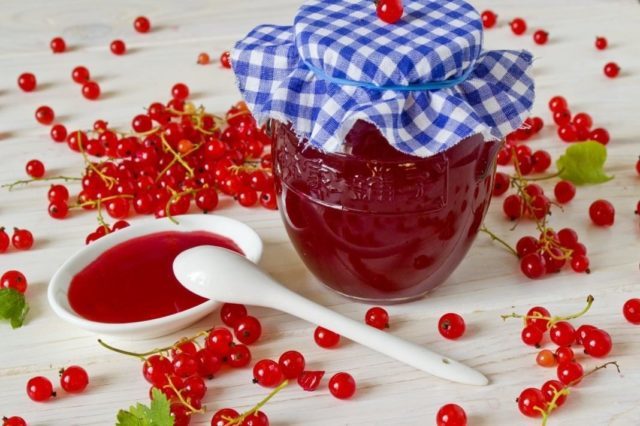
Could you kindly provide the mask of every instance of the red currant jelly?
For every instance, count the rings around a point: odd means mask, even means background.
[[[359,120],[346,136],[344,153],[328,153],[315,149],[308,142],[299,140],[289,126],[273,122],[275,160],[274,169],[279,207],[290,239],[307,267],[324,283],[339,293],[356,299],[386,303],[402,302],[420,297],[447,279],[465,255],[479,230],[491,198],[496,159],[501,143],[495,142],[486,143],[481,135],[472,136],[440,154],[425,158],[407,155],[395,150],[372,124]]]
[[[88,320],[106,323],[124,323],[150,320],[166,316],[189,309],[207,301],[184,288],[174,276],[172,267],[173,261],[178,254],[190,248],[202,245],[215,245],[242,253],[241,249],[231,240],[216,234],[201,231],[187,232],[168,231],[138,237],[119,244],[106,251],[73,277],[68,293],[69,303],[74,311]]]

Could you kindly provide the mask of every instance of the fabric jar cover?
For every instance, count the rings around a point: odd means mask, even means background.
[[[232,53],[232,65],[242,94],[259,125],[272,118],[291,125],[296,134],[316,147],[329,152],[339,151],[347,134],[359,119],[374,124],[394,148],[411,155],[427,157],[443,151],[474,134],[482,134],[487,141],[499,140],[520,126],[528,116],[534,100],[534,84],[531,74],[532,55],[525,51],[482,51],[482,24],[478,12],[464,0],[404,0],[404,16],[395,24],[388,24],[377,18],[373,0],[307,0],[299,10],[292,26],[260,25],[237,43]]]

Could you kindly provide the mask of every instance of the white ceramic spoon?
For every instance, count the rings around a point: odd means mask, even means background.
[[[473,385],[486,385],[490,382],[486,377],[474,369],[393,335],[355,321],[313,302],[282,286],[244,257],[226,249],[212,246],[200,246],[185,251],[176,258],[173,264],[175,276],[189,290],[203,297],[223,302],[262,306],[282,311],[329,329],[347,338],[432,375],[455,382]]]

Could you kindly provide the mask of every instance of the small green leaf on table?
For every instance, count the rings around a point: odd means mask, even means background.
[[[556,167],[560,171],[559,175],[562,179],[570,181],[577,185],[602,183],[613,179],[613,176],[606,175],[604,171],[604,166],[607,156],[607,151],[605,146],[595,141],[586,141],[579,143],[575,143],[568,147],[565,152],[556,162]]]
[[[22,326],[29,308],[24,295],[13,288],[4,288],[0,290],[0,318],[10,321],[12,328],[18,328]]]
[[[117,422],[116,426],[174,426],[174,419],[171,415],[170,410],[170,405],[166,395],[157,389],[152,389],[152,400],[149,407],[140,403],[130,407],[128,411],[124,410],[120,410],[117,415]]]

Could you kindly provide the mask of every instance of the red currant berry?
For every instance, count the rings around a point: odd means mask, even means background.
[[[25,293],[27,289],[28,285],[26,278],[22,273],[16,270],[10,270],[2,274],[0,278],[0,289],[12,288],[17,291],[21,293]]]
[[[315,329],[314,334],[314,339],[317,345],[324,348],[332,348],[338,345],[340,339],[340,335],[324,328],[319,326]]]
[[[25,169],[27,174],[32,177],[36,179],[43,177],[45,173],[45,169],[44,165],[41,161],[37,160],[30,160],[26,165]]]
[[[198,365],[195,357],[189,354],[185,353],[179,353],[173,357],[172,362],[173,369],[175,374],[182,378],[186,378],[196,374],[198,369]]]
[[[572,270],[578,273],[582,273],[584,272],[588,273],[590,272],[589,268],[590,262],[588,257],[584,255],[573,255],[571,259],[571,266]]]
[[[529,417],[542,417],[542,412],[546,409],[547,402],[541,390],[534,388],[528,388],[523,390],[517,400],[519,409],[522,414]]]
[[[231,67],[231,55],[229,51],[225,51],[221,54],[220,59],[220,63],[223,68],[230,69]]]
[[[64,40],[60,37],[56,37],[52,39],[50,43],[50,47],[53,53],[61,53],[65,51],[66,49],[66,44]]]
[[[402,0],[378,0],[376,6],[376,12],[378,17],[383,21],[390,24],[395,24],[401,19],[404,12]]]
[[[20,89],[25,92],[30,92],[36,89],[37,81],[35,75],[31,73],[22,73],[18,78],[17,82]]]
[[[534,326],[543,332],[546,332],[550,316],[550,312],[546,308],[537,306],[530,309],[527,313],[526,324],[529,325]]]
[[[231,332],[226,328],[222,327],[217,327],[210,331],[205,340],[205,346],[210,349],[216,354],[221,357],[225,356],[229,353],[231,344],[233,343],[233,336]]]
[[[505,173],[497,172],[494,179],[493,196],[499,196],[505,193],[509,189],[510,183],[510,176]]]
[[[222,322],[226,325],[230,327],[234,327],[237,322],[248,315],[246,307],[244,305],[240,304],[224,303],[220,311],[220,315]]]
[[[54,201],[49,204],[48,212],[51,217],[55,219],[64,219],[68,215],[69,211],[68,204],[64,201]]]
[[[574,184],[569,181],[562,180],[557,183],[554,188],[554,194],[557,201],[561,204],[565,204],[571,201],[574,197],[576,193],[576,189]]]
[[[182,391],[182,395],[188,398],[193,399],[201,400],[205,395],[207,390],[207,386],[202,378],[196,375],[193,375],[186,379],[181,390]]]
[[[610,62],[605,65],[604,69],[604,73],[607,77],[612,78],[614,78],[618,76],[620,72],[620,67],[615,63],[614,62]]]
[[[547,43],[549,35],[546,31],[542,30],[538,30],[534,33],[533,38],[534,42],[539,45],[543,45]]]
[[[519,195],[513,194],[508,196],[507,196],[503,202],[503,210],[506,216],[511,220],[515,220],[519,219],[522,215],[524,210],[524,201]]]
[[[72,74],[71,75],[74,82],[81,84],[83,84],[89,81],[90,81],[90,73],[88,69],[86,67],[82,66],[77,66],[72,70]]]
[[[128,200],[124,198],[116,198],[111,200],[106,203],[106,209],[108,214],[113,218],[118,219],[122,219],[127,217],[129,213],[130,208],[130,204]]]
[[[25,420],[21,417],[17,416],[13,416],[11,417],[4,417],[1,419],[3,423],[2,422],[2,426],[27,426],[27,424]]]
[[[214,416],[211,420],[211,426],[227,426],[231,420],[238,418],[240,414],[235,410],[228,408],[224,408],[215,412]]]
[[[366,311],[365,318],[365,323],[375,328],[382,330],[389,327],[389,315],[385,309],[381,307],[373,307]]]
[[[152,122],[151,118],[147,115],[143,114],[139,114],[133,118],[132,123],[132,127],[135,132],[140,133],[149,132],[152,128]]]
[[[566,248],[572,249],[578,242],[578,236],[575,230],[568,228],[562,228],[557,234],[558,239],[561,245]]]
[[[67,136],[67,131],[64,125],[58,124],[55,125],[51,127],[50,134],[51,138],[56,142],[63,142],[66,140]]]
[[[493,28],[497,22],[497,16],[493,11],[489,10],[486,10],[481,13],[481,17],[484,28]]]
[[[283,373],[278,363],[269,359],[263,359],[256,363],[253,369],[254,383],[257,383],[264,387],[274,387],[279,385],[283,380]]]
[[[115,40],[111,42],[110,47],[111,52],[116,55],[123,55],[126,51],[126,47],[125,43],[121,40]]]
[[[219,198],[216,190],[212,188],[204,188],[197,193],[195,200],[196,206],[200,209],[205,213],[215,210],[219,202]]]
[[[245,188],[239,192],[236,197],[240,205],[244,207],[251,207],[256,204],[258,200],[258,196],[256,191],[250,188]]]
[[[612,204],[605,200],[597,200],[592,203],[589,209],[589,215],[591,219],[595,225],[604,227],[613,225],[615,217],[615,210]]]
[[[591,325],[581,325],[576,331],[576,343],[581,345],[583,340],[588,332],[592,330],[598,329],[597,328]]]
[[[55,117],[55,113],[50,107],[46,106],[41,106],[36,109],[35,116],[36,120],[41,124],[46,125],[50,125],[53,121]]]
[[[173,418],[173,426],[187,426],[190,424],[191,414],[188,409],[182,402],[177,402],[170,405],[170,413]],[[194,401],[191,401],[192,406],[194,405]]]
[[[275,191],[269,190],[271,191],[265,191],[261,193],[260,198],[260,204],[265,208],[271,210],[276,210],[277,208],[277,203],[276,198]]]
[[[134,30],[140,33],[146,33],[150,31],[151,26],[150,22],[148,18],[144,16],[139,16],[141,17],[137,17],[134,21]]]
[[[542,341],[544,335],[542,331],[537,327],[531,325],[527,325],[529,326],[524,327],[521,333],[521,339],[526,345],[535,346],[539,346]]]
[[[549,330],[551,340],[559,346],[568,346],[572,345],[575,341],[576,337],[576,333],[574,328],[569,322],[561,321],[554,324]]]
[[[81,366],[70,366],[60,371],[60,385],[66,392],[73,393],[79,393],[85,390],[89,383],[89,377],[86,371]]]
[[[260,321],[256,318],[248,315],[238,319],[233,327],[235,336],[237,340],[244,344],[248,345],[253,343],[257,341],[260,337],[262,333],[262,329]]]
[[[467,426],[467,417],[466,413],[462,407],[456,404],[449,403],[443,406],[438,410],[436,417],[436,422],[437,426]]]
[[[568,109],[568,104],[565,98],[561,96],[555,96],[550,99],[548,106],[551,111],[552,112],[567,111]]]
[[[10,238],[8,234],[6,233],[5,228],[1,227],[0,228],[0,253],[3,253],[7,251],[9,247],[10,243]]]
[[[318,387],[325,373],[324,371],[303,371],[297,378],[297,382],[301,388],[305,391],[315,391]]]
[[[582,112],[577,114],[573,117],[573,124],[578,127],[582,127],[588,129],[592,128],[593,122],[593,121],[590,115]]]
[[[516,245],[516,251],[519,257],[521,258],[530,253],[535,253],[540,247],[538,239],[534,237],[530,236],[526,236],[519,239]]]
[[[144,361],[142,370],[144,378],[151,384],[161,389],[167,382],[166,376],[173,374],[173,366],[169,358],[159,355],[152,355]]]
[[[628,299],[623,306],[623,314],[627,321],[633,324],[640,324],[640,299],[636,298]]]
[[[500,165],[504,165],[502,166],[509,165],[512,161],[512,152],[510,148],[506,147],[507,148],[502,148],[498,153],[497,160],[497,164]]]
[[[34,243],[34,239],[32,233],[26,229],[22,229],[14,228],[14,233],[12,236],[12,243],[15,248],[21,250],[28,250],[32,247]]]
[[[260,411],[256,411],[246,417],[242,423],[242,426],[269,426],[269,421],[267,416],[264,412]]]
[[[205,348],[198,351],[195,356],[198,364],[198,374],[203,377],[212,378],[220,369],[222,365],[222,359],[215,352],[207,348]]]
[[[599,329],[594,329],[587,331],[582,341],[585,351],[588,355],[599,358],[606,357],[612,349],[612,340],[610,336],[606,331]]]
[[[175,99],[180,101],[183,101],[187,99],[189,95],[190,92],[188,86],[182,83],[178,83],[173,86],[171,93],[174,100]]]
[[[607,38],[599,36],[597,38],[596,36],[595,45],[596,49],[601,50],[603,50],[607,48],[608,44]]]
[[[551,160],[552,160],[550,155],[547,151],[543,150],[539,150],[534,152],[532,156],[532,164],[533,172],[537,173],[541,173],[545,171],[549,168],[551,164]]]
[[[577,384],[581,381],[584,372],[583,367],[578,363],[574,361],[570,362],[564,363],[558,365],[557,370],[557,375],[559,380],[566,385],[570,385],[572,386]]]
[[[544,258],[538,253],[530,253],[521,258],[520,265],[521,270],[525,276],[532,279],[536,279],[542,277],[546,272],[546,264]]]
[[[117,220],[112,226],[111,231],[113,232],[118,230],[123,229],[130,226],[129,222],[122,220]]]
[[[57,396],[53,390],[53,386],[51,382],[46,378],[41,376],[37,376],[29,380],[26,387],[29,398],[36,402],[43,402],[47,401],[52,397]]]
[[[463,318],[459,315],[455,313],[447,313],[442,316],[439,321],[438,326],[438,330],[443,337],[454,340],[457,339],[463,335],[466,329],[466,326]]]
[[[515,35],[521,35],[525,33],[527,29],[527,25],[525,21],[521,18],[515,18],[509,24],[512,31]]]
[[[556,359],[554,353],[547,349],[544,349],[539,352],[536,357],[536,363],[543,367],[552,367],[556,365]]]
[[[90,100],[94,100],[98,99],[101,93],[101,88],[96,82],[90,81],[85,83],[82,87],[82,94],[86,99]]]
[[[566,346],[562,346],[558,348],[557,348],[555,353],[555,357],[558,363],[570,362],[575,360],[575,355],[573,351],[570,347]]]
[[[557,131],[559,137],[562,141],[570,143],[578,141],[578,136],[577,131],[574,125],[570,124],[566,124],[559,127]]]
[[[592,130],[589,137],[590,139],[598,142],[604,145],[608,144],[610,140],[610,136],[608,131],[606,129],[602,128],[597,128],[593,130]]]
[[[356,390],[356,382],[350,374],[344,372],[340,372],[331,377],[329,381],[328,386],[330,391],[333,396],[339,399],[347,399],[351,398],[354,394]]]
[[[553,113],[553,120],[555,124],[559,126],[563,126],[568,124],[571,123],[571,117],[572,119],[570,112],[567,110],[561,110]]]
[[[306,362],[303,355],[297,351],[291,350],[283,353],[280,357],[278,362],[282,371],[286,379],[294,379],[298,377],[304,370]]]
[[[541,388],[543,394],[546,401],[550,402],[554,399],[555,395],[564,389],[565,385],[561,382],[557,380],[550,380],[545,382]],[[566,400],[567,395],[562,395],[556,399],[556,403],[558,407],[562,406]]]
[[[233,368],[241,368],[246,366],[250,363],[251,359],[251,354],[250,350],[246,345],[242,344],[232,346],[228,355],[227,356],[227,364]]]

